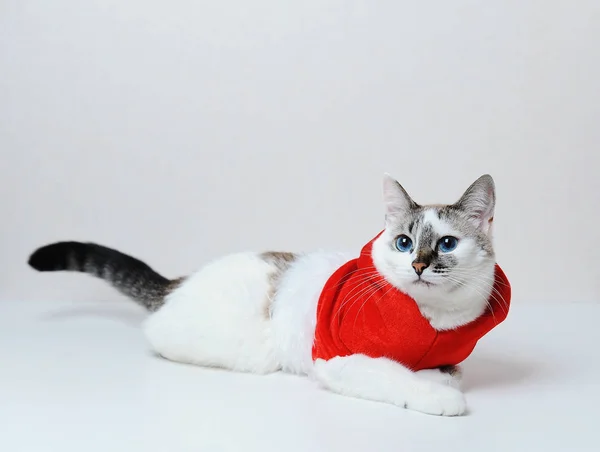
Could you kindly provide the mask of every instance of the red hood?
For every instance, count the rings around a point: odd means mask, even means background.
[[[388,357],[414,370],[459,364],[470,355],[478,340],[505,319],[508,313],[511,294],[510,284],[500,267],[496,264],[494,285],[487,310],[478,318],[470,323],[449,331],[436,331],[421,313],[413,299],[390,285],[376,270],[372,258],[372,244],[380,234],[363,247],[359,257],[348,262],[338,269],[325,284],[318,303],[315,336],[312,354],[313,359],[330,359],[336,356],[346,356],[359,353],[374,357]]]

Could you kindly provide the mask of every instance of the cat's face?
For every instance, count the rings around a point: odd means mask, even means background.
[[[384,181],[384,198],[386,206],[386,229],[373,245],[373,260],[380,273],[392,284],[415,299],[417,303],[439,307],[447,303],[447,309],[461,309],[463,300],[454,300],[451,294],[456,293],[458,298],[462,297],[467,304],[472,299],[481,299],[482,306],[487,301],[493,282],[495,260],[491,237],[495,198],[494,181],[486,174],[473,183],[456,204],[440,206],[421,206],[415,203],[397,181],[386,175]]]

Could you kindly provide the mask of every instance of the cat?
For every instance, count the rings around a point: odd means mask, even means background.
[[[167,360],[262,374],[280,371],[309,376],[325,388],[340,394],[387,403],[433,415],[457,416],[466,413],[466,401],[460,387],[462,373],[458,363],[469,354],[480,335],[463,347],[449,345],[442,355],[462,350],[454,362],[432,361],[431,368],[411,366],[384,351],[389,339],[386,322],[397,317],[411,332],[417,324],[437,338],[467,330],[484,318],[493,318],[494,322],[484,333],[506,316],[509,294],[501,287],[509,282],[499,279],[492,241],[492,229],[495,204],[495,185],[491,176],[485,175],[476,180],[455,204],[421,206],[415,202],[395,179],[386,174],[383,181],[383,197],[385,205],[385,229],[365,246],[358,261],[354,252],[315,252],[300,254],[287,252],[239,253],[217,259],[190,276],[169,280],[138,259],[93,243],[59,242],[39,248],[29,257],[29,265],[39,271],[79,271],[104,279],[121,292],[147,308],[151,313],[144,325],[144,332],[153,351]],[[412,334],[401,332],[394,350],[411,357]],[[376,332],[369,326],[379,322]],[[352,270],[343,270],[350,262]]]

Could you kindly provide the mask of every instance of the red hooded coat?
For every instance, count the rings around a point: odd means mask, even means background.
[[[334,357],[363,354],[373,357],[387,357],[413,370],[417,370],[459,364],[471,354],[478,340],[507,317],[510,302],[511,290],[508,280],[499,266],[495,266],[495,280],[488,309],[476,320],[452,330],[436,331],[421,313],[415,301],[386,282],[381,274],[373,276],[374,266],[371,255],[373,240],[363,248],[359,257],[348,262],[338,269],[325,284],[318,303],[315,336],[312,353],[313,360],[320,359],[328,360]]]

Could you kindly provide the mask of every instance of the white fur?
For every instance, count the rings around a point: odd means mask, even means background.
[[[345,395],[377,401],[384,402],[430,414],[452,416],[463,414],[466,409],[466,402],[462,393],[450,385],[441,384],[430,378],[420,376],[419,372],[415,373],[393,361],[386,358],[370,358],[364,355],[357,354],[345,357],[336,357],[327,361],[317,359],[314,365],[316,378],[329,390]],[[435,369],[431,372],[441,373]]]
[[[269,286],[268,275],[274,269],[256,254],[245,253],[224,257],[206,266],[186,280],[180,287],[167,297],[165,305],[149,317],[145,324],[145,333],[153,349],[163,357],[175,361],[200,365],[228,368],[232,370],[259,373],[273,372],[281,368],[276,355],[271,321],[264,314]]]
[[[424,223],[429,224],[433,227],[437,234],[441,236],[445,236],[447,235],[451,236],[455,236],[459,235],[458,231],[454,230],[450,225],[443,221],[439,219],[435,209],[433,208],[429,208],[424,212],[423,217]]]
[[[145,333],[154,351],[164,357],[174,361],[262,374],[282,370],[293,373],[310,375],[324,386],[335,392],[372,400],[386,402],[433,414],[455,415],[463,413],[465,404],[461,392],[451,387],[457,385],[454,379],[436,369],[414,373],[400,364],[384,359],[374,360],[361,355],[324,361],[314,365],[311,355],[316,319],[316,308],[321,289],[330,275],[341,265],[358,253],[331,253],[319,252],[301,256],[286,272],[280,282],[279,289],[272,304],[270,318],[264,316],[269,286],[269,276],[275,269],[257,254],[247,253],[228,256],[209,264],[191,276],[167,298],[165,305],[145,322]],[[340,366],[346,369],[340,374]]]
[[[316,307],[321,291],[327,280],[335,270],[355,256],[350,253],[338,253],[316,252],[302,257],[284,274],[274,301],[272,310],[273,332],[276,346],[276,354],[282,369],[287,372],[298,374],[310,374],[312,367],[312,347],[316,322]]]
[[[458,389],[459,377],[433,369],[414,372],[398,363],[385,358],[374,359],[363,355],[354,355],[313,362],[311,356],[319,295],[329,276],[344,263],[359,254],[317,252],[304,255],[295,260],[281,277],[274,299],[270,301],[271,275],[278,270],[258,254],[250,253],[235,254],[216,260],[188,278],[167,298],[164,305],[148,319],[145,325],[146,336],[155,352],[170,360],[207,366],[216,366],[238,371],[266,373],[282,370],[293,373],[309,375],[331,391],[360,398],[390,403],[426,413],[440,415],[461,415],[466,409],[464,396]],[[484,311],[492,287],[494,271],[493,255],[483,253],[472,238],[462,237],[453,253],[459,263],[457,275],[465,278],[471,284],[451,285],[451,280],[426,269],[420,277],[431,285],[415,283],[417,276],[410,266],[415,257],[412,253],[395,251],[391,245],[395,237],[389,228],[374,242],[372,257],[377,270],[391,283],[415,299],[421,311],[435,329],[442,330],[455,328],[476,319]],[[461,200],[470,221],[486,233],[490,230],[494,201],[493,179],[484,175],[471,186]],[[384,196],[388,221],[396,221],[416,206],[401,186],[387,175],[384,181]],[[424,213],[423,222],[431,225],[438,235],[459,235],[449,224],[443,223],[433,209]]]

